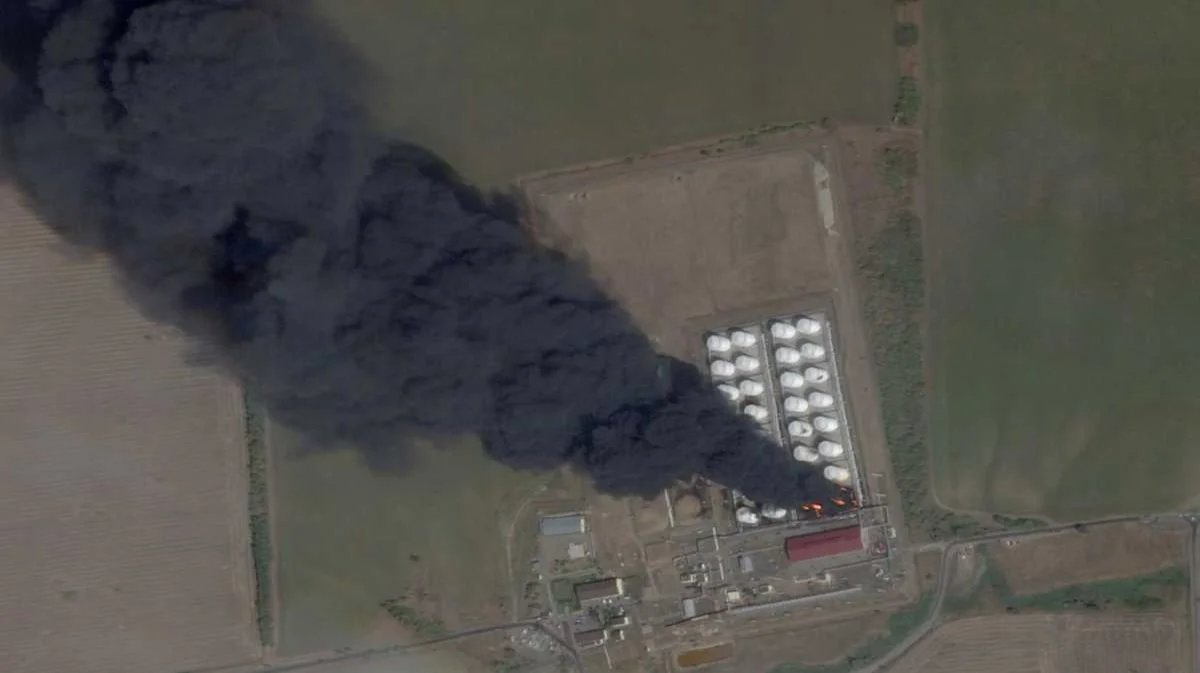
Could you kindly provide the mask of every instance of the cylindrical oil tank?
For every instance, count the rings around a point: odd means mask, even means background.
[[[794,372],[783,372],[780,376],[780,382],[782,387],[790,389],[797,389],[801,388],[806,384],[802,375]]]
[[[817,431],[828,433],[834,432],[839,429],[840,425],[836,418],[829,416],[818,416],[812,421]]]
[[[830,377],[829,371],[823,368],[814,366],[805,368],[803,375],[807,382],[814,384],[819,384],[827,382]]]
[[[734,362],[735,365],[738,370],[749,373],[756,372],[760,369],[761,364],[758,358],[746,355],[739,355]]]
[[[796,445],[793,450],[793,456],[795,460],[808,463],[815,463],[820,460],[820,456],[818,452],[812,448],[804,445]]]
[[[826,440],[818,443],[818,451],[823,458],[830,459],[836,459],[842,457],[845,453],[844,449],[840,443]]]
[[[796,438],[808,438],[814,436],[814,428],[810,423],[800,420],[794,420],[788,423],[787,428],[789,435]]]
[[[717,386],[718,391],[722,393],[728,400],[736,402],[741,399],[742,393],[737,386],[729,384],[721,384]]]
[[[761,508],[760,512],[763,517],[769,520],[776,521],[780,521],[786,518],[788,514],[788,512],[785,508],[774,505],[766,505]]]
[[[748,331],[738,330],[733,332],[730,336],[733,345],[739,348],[749,348],[755,346],[757,343],[757,337]]]
[[[796,414],[801,414],[805,413],[809,410],[810,406],[807,400],[802,397],[793,396],[789,396],[784,399],[783,405],[786,412]]]
[[[714,353],[726,353],[730,351],[733,345],[730,339],[722,335],[714,334],[708,337],[706,341],[706,346],[709,352]]]
[[[826,357],[826,352],[823,346],[809,342],[801,345],[799,351],[800,355],[806,360],[817,361],[822,360]]]
[[[827,409],[833,406],[834,400],[832,396],[826,393],[819,391],[815,391],[808,394],[807,398],[811,406],[818,409]]]
[[[801,317],[796,322],[796,330],[802,334],[809,335],[814,335],[820,333],[822,329],[821,323],[814,319],[806,317]]]
[[[758,396],[763,394],[765,390],[764,386],[761,382],[749,379],[741,381],[738,385],[738,387],[741,393],[748,396]]]
[[[772,324],[770,329],[772,336],[778,339],[789,340],[795,338],[797,331],[796,327],[791,324],[784,322],[776,322]]]
[[[825,478],[836,483],[844,485],[850,483],[850,474],[849,470],[843,467],[835,465],[829,465],[824,468],[823,473]]]
[[[736,368],[734,364],[725,360],[714,360],[710,366],[710,370],[713,376],[720,377],[728,377],[733,376],[736,372]]]
[[[776,361],[783,365],[787,365],[799,363],[801,360],[801,356],[800,351],[789,347],[780,347],[775,350],[775,355]]]
[[[760,522],[760,515],[749,507],[739,507],[736,512],[736,520],[740,523],[747,525],[758,525]]]
[[[768,410],[762,406],[755,404],[747,404],[743,409],[743,413],[754,420],[760,422],[765,421],[768,417]]]

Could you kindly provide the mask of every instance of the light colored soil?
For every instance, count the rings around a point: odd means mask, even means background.
[[[1013,615],[977,617],[955,621],[940,627],[891,668],[892,673],[1070,673],[1165,673],[1185,670],[1187,663],[1186,635],[1174,619],[1161,615],[1149,614],[1140,616],[1057,615]]]
[[[0,449],[5,457],[0,480],[0,666],[10,673],[151,673],[239,663],[259,658],[251,601],[252,588],[247,539],[247,493],[241,400],[238,388],[212,371],[186,364],[191,348],[179,334],[149,322],[127,303],[104,259],[67,255],[55,236],[19,205],[13,191],[0,186]]]
[[[1149,574],[1168,567],[1186,564],[1187,530],[1183,527],[1166,530],[1136,523],[1089,527],[1086,533],[1070,532],[1028,539],[1012,546],[1001,543],[989,545],[989,554],[1001,567],[1013,591],[1019,594],[1039,593],[1063,586]]]

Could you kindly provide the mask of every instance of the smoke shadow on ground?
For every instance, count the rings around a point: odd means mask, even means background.
[[[93,0],[59,11],[7,12],[2,21],[32,21],[23,34],[40,36],[4,54],[24,83],[5,103],[4,155],[21,190],[44,220],[70,243],[110,256],[135,301],[152,318],[181,328],[206,344],[277,421],[304,435],[310,447],[351,443],[376,470],[402,469],[406,437],[478,433],[491,457],[515,468],[541,470],[570,465],[588,474],[599,489],[618,495],[653,495],[674,481],[699,474],[767,503],[829,502],[836,488],[810,466],[799,463],[726,403],[692,365],[660,357],[624,310],[602,292],[582,265],[535,242],[521,223],[516,201],[468,186],[445,162],[422,148],[378,138],[353,95],[356,78],[334,44],[299,6],[232,0]],[[19,51],[37,45],[38,57]]]

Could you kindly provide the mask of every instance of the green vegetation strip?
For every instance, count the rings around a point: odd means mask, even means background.
[[[380,606],[394,619],[403,626],[412,629],[417,635],[428,638],[435,638],[446,634],[446,626],[440,619],[423,616],[415,609],[402,603],[400,599],[388,599],[381,602]]]
[[[929,618],[935,601],[935,593],[927,592],[914,604],[891,615],[888,622],[888,634],[873,637],[850,653],[845,659],[835,664],[812,666],[793,664],[784,664],[771,669],[770,673],[846,673],[874,661],[888,653],[908,637]]]
[[[266,437],[265,432],[266,417],[263,410],[248,394],[244,396],[245,431],[248,460],[250,540],[255,579],[255,605],[257,625],[261,642],[264,646],[274,645],[274,636],[271,591],[271,562],[272,550],[270,532]]]
[[[858,267],[868,286],[865,303],[865,314],[870,325],[874,358],[878,372],[885,430],[891,454],[894,472],[906,516],[932,539],[980,534],[985,528],[973,518],[944,510],[936,505],[929,490],[929,476],[925,431],[925,386],[919,318],[924,309],[923,261],[919,220],[913,211],[900,210],[859,256]],[[897,164],[896,173],[903,175],[907,161],[900,155],[884,154],[883,165]]]
[[[893,110],[894,123],[905,126],[913,125],[916,121],[920,110],[921,97],[916,78],[909,76],[904,76],[899,79],[896,99]]]

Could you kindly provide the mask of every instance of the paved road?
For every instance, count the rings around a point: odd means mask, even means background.
[[[1036,537],[1065,531],[1080,525],[1089,526],[1136,522],[1153,523],[1162,518],[1176,518],[1184,515],[1177,513],[1166,513],[1144,516],[1121,516],[1076,523],[1060,524],[1031,530],[990,533],[947,543],[927,543],[919,546],[922,550],[942,548],[943,552],[934,602],[926,621],[890,651],[865,666],[856,669],[853,673],[875,673],[886,670],[900,658],[925,638],[939,625],[941,613],[952,576],[951,567],[955,554],[964,546],[1003,539],[1025,538]],[[1197,581],[1200,570],[1200,550],[1196,544],[1197,528],[1197,518],[1188,516],[1193,528],[1191,552],[1193,615],[1195,615],[1200,601],[1200,586]],[[1200,621],[1193,617],[1194,645],[1200,655]],[[1200,673],[1200,658],[1196,658],[1196,672]]]

